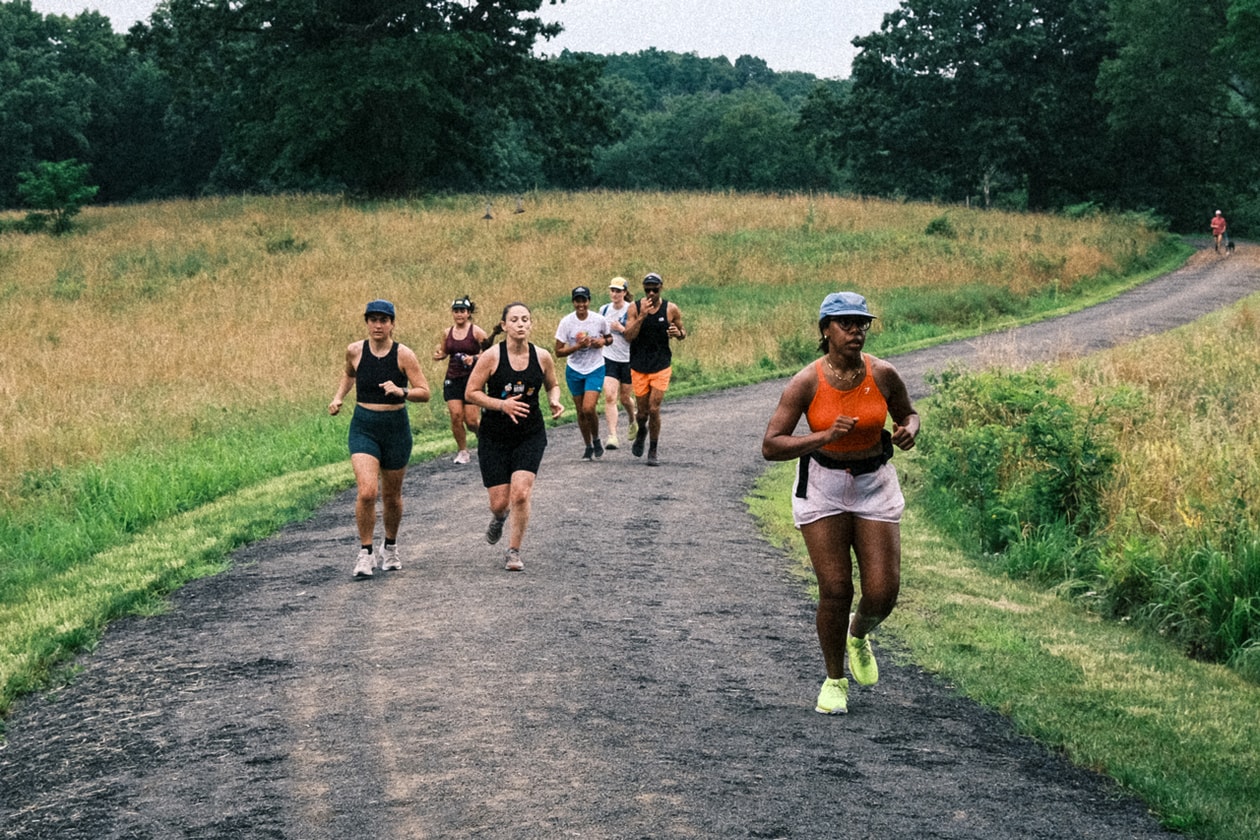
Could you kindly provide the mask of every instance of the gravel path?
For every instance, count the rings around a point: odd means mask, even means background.
[[[344,494],[311,519],[237,553],[233,569],[179,591],[169,615],[121,621],[111,628],[70,687],[19,704],[0,752],[0,838],[78,838],[586,838],[1168,838],[1142,803],[1013,731],[1007,719],[957,696],[937,678],[884,657],[878,686],[854,689],[848,716],[830,718],[812,711],[822,669],[808,596],[782,556],[760,539],[742,501],[762,469],[759,440],[783,384],[776,382],[666,402],[660,469],[647,468],[624,448],[595,463],[581,462],[576,427],[555,429],[538,481],[522,575],[503,572],[500,550],[483,543],[487,507],[476,469],[442,461],[413,466],[407,478],[403,571],[354,582],[353,493]],[[1260,257],[1246,244],[1229,260],[1200,254],[1188,267],[1090,311],[992,337],[902,356],[895,361],[920,397],[924,373],[944,366],[1085,352],[1186,321],[1260,289]]]

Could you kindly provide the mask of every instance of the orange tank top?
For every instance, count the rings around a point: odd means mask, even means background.
[[[880,435],[887,419],[887,404],[872,375],[870,360],[863,354],[863,360],[866,370],[864,378],[852,389],[841,391],[835,388],[827,381],[824,369],[825,359],[819,359],[815,364],[818,381],[817,391],[809,406],[806,416],[811,431],[818,432],[831,427],[837,416],[857,417],[857,424],[848,434],[822,448],[823,452],[845,454],[873,449],[880,444]]]

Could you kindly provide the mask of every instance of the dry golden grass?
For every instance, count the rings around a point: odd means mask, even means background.
[[[520,215],[508,199],[494,205],[494,220],[483,221],[484,200],[471,197],[357,207],[332,197],[220,198],[84,210],[73,234],[61,238],[8,234],[0,238],[0,316],[6,325],[0,344],[0,498],[28,471],[56,468],[202,434],[259,415],[323,411],[335,384],[344,345],[362,335],[362,304],[384,296],[398,305],[397,338],[426,356],[449,321],[449,301],[467,293],[478,303],[481,324],[493,324],[502,305],[519,298],[535,309],[535,341],[548,347],[573,285],[585,284],[602,291],[615,274],[637,281],[649,270],[664,275],[667,295],[683,288],[692,296],[683,315],[692,337],[679,353],[712,373],[745,369],[777,354],[783,336],[813,334],[812,315],[822,289],[857,288],[878,306],[882,296],[984,282],[1028,290],[1053,281],[1066,286],[1113,263],[1112,220],[1081,221],[833,197],[591,193],[530,195]],[[923,237],[928,222],[947,214],[959,235],[955,241]],[[1147,235],[1137,227],[1124,235],[1137,239]],[[432,385],[442,368],[428,365]]]
[[[1255,453],[1260,442],[1260,392],[1251,386],[1260,374],[1260,319],[1251,303],[1211,316],[1189,327],[1122,346],[1077,364],[1072,379],[1079,400],[1091,400],[1098,389],[1129,388],[1135,395],[1132,409],[1110,415],[1121,453],[1118,474],[1105,503],[1116,520],[1135,518],[1142,528],[1165,535],[1209,525],[1203,518],[1230,509],[1237,499],[1253,512],[1258,482]]]

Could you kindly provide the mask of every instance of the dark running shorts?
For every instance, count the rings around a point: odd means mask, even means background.
[[[466,388],[468,381],[468,376],[456,379],[445,379],[443,385],[443,399],[448,402],[454,400],[465,401]]]
[[[537,474],[547,443],[547,436],[545,430],[517,442],[504,441],[484,436],[478,437],[478,460],[482,476],[483,484],[486,488],[510,484],[512,474],[517,471],[525,471]]]
[[[413,440],[407,410],[376,411],[356,406],[350,425],[348,439],[350,454],[369,454],[379,461],[382,469],[393,470],[406,468],[411,456]]]
[[[623,362],[612,360],[605,357],[605,374],[606,380],[610,378],[624,384],[630,384],[632,380],[631,375],[630,364],[628,360]]]

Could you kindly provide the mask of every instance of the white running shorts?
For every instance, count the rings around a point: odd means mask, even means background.
[[[813,461],[808,468],[808,481],[805,499],[793,495],[792,502],[794,522],[797,528],[829,516],[850,512],[858,518],[882,522],[899,523],[905,506],[895,468],[890,461],[873,472],[855,476],[845,470],[829,469]],[[800,466],[798,462],[797,480],[793,485],[794,490],[799,482]]]

